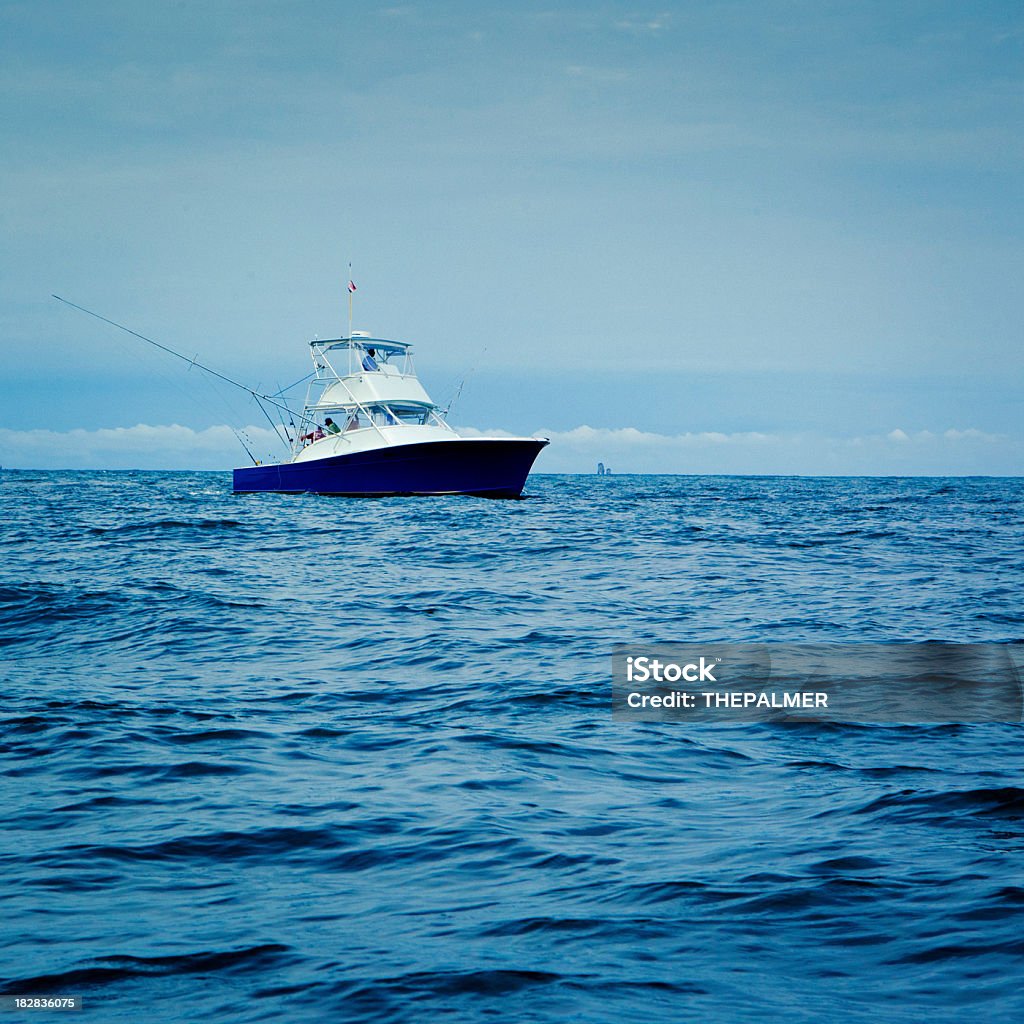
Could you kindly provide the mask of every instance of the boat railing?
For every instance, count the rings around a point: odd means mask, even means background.
[[[393,413],[388,413],[391,419],[385,420],[377,416],[365,419],[360,418],[354,424],[351,420],[337,431],[327,429],[315,418],[307,415],[303,418],[308,425],[314,428],[296,438],[295,451],[300,451],[312,445],[328,439],[339,439],[347,443],[351,442],[354,435],[362,435],[371,430],[376,432],[389,446],[394,440],[382,431],[398,431],[428,427],[436,427],[455,433],[453,429],[435,409],[424,409],[424,419],[420,422],[410,422]],[[351,408],[346,410],[328,410],[342,414],[350,414],[358,410]]]
[[[313,361],[318,378],[325,369],[335,379],[351,378],[368,373],[381,373],[386,376],[416,377],[411,347],[393,342],[382,342],[368,337],[324,344],[313,343]],[[335,352],[343,352],[347,365],[345,372],[340,372],[331,356]],[[395,357],[395,362],[390,361]]]

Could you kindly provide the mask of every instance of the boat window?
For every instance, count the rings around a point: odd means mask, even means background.
[[[366,410],[373,425],[380,426],[386,426],[396,424],[396,419],[389,411],[386,406],[375,404],[366,407]]]
[[[391,411],[400,423],[410,425],[422,425],[429,422],[430,411],[421,407],[405,406],[400,406],[392,405],[390,407]]]

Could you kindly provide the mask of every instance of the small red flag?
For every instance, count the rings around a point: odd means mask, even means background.
[[[349,280],[348,285],[348,290],[350,294],[355,292],[357,290],[355,283],[351,280]]]

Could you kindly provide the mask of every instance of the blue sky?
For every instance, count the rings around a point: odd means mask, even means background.
[[[348,261],[358,284],[355,326],[414,342],[426,385],[444,403],[467,378],[451,420],[479,428],[554,435],[538,469],[590,471],[598,457],[624,471],[1019,473],[1024,453],[1022,295],[1024,9],[1017,3],[530,3],[188,3],[7,3],[0,5],[3,99],[0,461],[7,465],[230,467],[242,452],[225,426],[266,425],[252,404],[197,381],[198,375],[48,298],[54,291],[264,388],[306,373],[306,340],[343,329]]]

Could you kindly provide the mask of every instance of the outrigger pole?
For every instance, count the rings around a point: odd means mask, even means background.
[[[349,272],[347,284],[348,302],[348,335],[350,339],[352,335],[353,311],[353,295],[356,289],[352,275],[352,265],[350,261],[348,266]]]
[[[125,326],[63,298],[53,293],[51,297],[69,306],[85,313],[133,336],[149,344],[194,366],[231,385],[247,392],[259,401],[266,401],[277,408],[288,412],[291,416],[294,412],[286,405],[276,401],[274,397],[263,394],[244,384],[232,379],[213,369],[201,363],[195,358],[187,356],[168,347]]]
[[[277,401],[271,396],[263,394],[248,386],[230,378],[215,370],[198,362],[196,358],[187,356],[168,347],[125,326],[53,293],[52,297],[65,304],[129,334],[161,350],[194,366],[231,385],[247,392],[254,398],[276,434],[279,430],[261,403],[265,401],[280,410],[287,411],[291,417],[295,413],[289,406]],[[246,445],[238,438],[254,463],[258,464]]]

